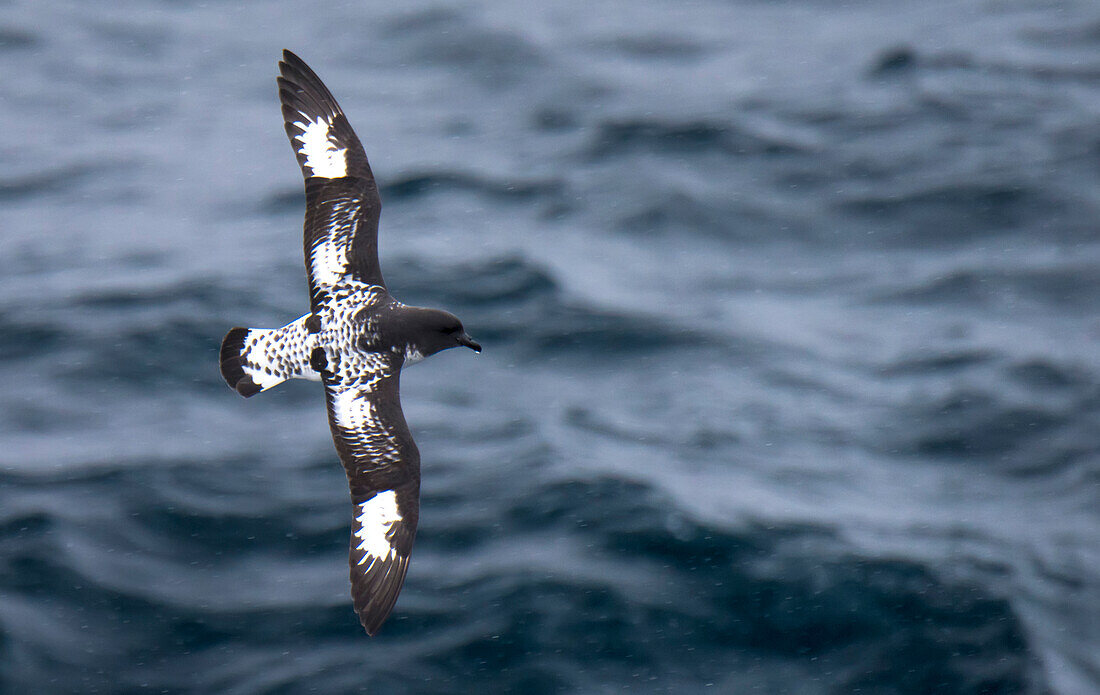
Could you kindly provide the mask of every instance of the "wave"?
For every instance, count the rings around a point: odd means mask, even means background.
[[[841,214],[856,219],[873,220],[878,223],[877,236],[889,241],[922,246],[971,243],[979,239],[1010,234],[1039,227],[1062,209],[1062,202],[1022,182],[975,183],[957,182],[909,192],[888,192],[864,194],[837,202],[834,207]]]
[[[0,30],[0,51],[8,51],[25,50],[37,46],[41,40],[38,34],[28,31],[11,27],[5,27]]]
[[[539,200],[557,204],[563,196],[563,183],[555,180],[501,180],[466,172],[452,171],[407,172],[389,181],[380,182],[380,195],[384,204],[389,203],[399,204],[406,201],[415,201],[427,196],[454,193],[470,193],[481,197],[494,204],[513,202],[524,203]],[[264,214],[279,215],[304,210],[304,193],[297,188],[270,196],[260,209]]]
[[[73,164],[44,171],[6,178],[0,182],[0,201],[22,201],[77,188],[89,180],[99,178],[108,172],[116,170],[119,165],[83,164]]]
[[[806,146],[794,140],[767,134],[731,122],[698,120],[686,121],[628,118],[599,123],[586,155],[591,159],[605,159],[642,151],[673,155],[703,152],[733,155],[767,155],[772,156],[796,154],[806,152]]]
[[[1017,264],[1013,267],[991,267],[955,269],[906,284],[898,283],[886,291],[880,290],[867,299],[876,304],[910,304],[944,306],[966,305],[980,307],[1018,306],[1023,302],[1044,306],[1057,307],[1059,311],[1089,311],[1100,302],[1100,277],[1090,271],[1091,265],[1084,263],[1072,262],[1051,267]]]
[[[342,524],[314,538],[302,537],[292,520],[305,508],[292,508],[267,518],[174,507],[158,512],[171,498],[174,483],[216,473],[190,465],[161,480],[134,471],[94,482],[109,499],[127,500],[128,512],[94,533],[131,539],[115,546],[145,555],[140,564],[151,576],[174,577],[176,586],[147,586],[120,573],[129,563],[108,554],[64,551],[57,534],[99,547],[104,541],[73,533],[41,513],[10,519],[0,527],[6,570],[20,572],[0,603],[0,639],[29,644],[34,623],[15,622],[14,617],[51,613],[69,624],[86,624],[84,637],[107,642],[125,665],[113,676],[123,685],[145,680],[166,684],[198,662],[218,665],[190,679],[230,681],[255,688],[270,675],[226,654],[241,648],[261,658],[267,646],[297,653],[301,633],[331,644],[322,682],[357,660],[356,673],[402,675],[413,683],[438,669],[474,685],[498,682],[502,673],[522,684],[543,675],[547,681],[579,689],[639,678],[672,689],[722,683],[765,667],[790,690],[807,681],[844,689],[890,687],[892,692],[1037,692],[1038,679],[1019,617],[1004,598],[981,586],[947,578],[914,561],[877,559],[856,554],[831,532],[817,527],[747,525],[735,531],[701,523],[679,514],[669,498],[641,483],[605,477],[533,484],[519,498],[492,500],[508,508],[488,523],[467,516],[456,530],[480,539],[457,556],[437,538],[430,517],[425,519],[417,566],[379,650],[339,649],[355,618],[334,596],[284,587],[272,595],[253,594],[275,580],[310,583],[337,569],[348,538]],[[69,663],[95,682],[95,655],[76,649]],[[281,675],[287,687],[317,676],[294,669]],[[46,666],[32,663],[4,677],[15,683]],[[169,495],[138,500],[117,486]],[[575,668],[595,651],[601,656],[590,672]],[[252,586],[238,583],[256,571],[270,578]],[[503,520],[512,530],[506,537],[492,531]],[[231,589],[221,596],[203,595],[220,584]],[[188,538],[202,548],[179,547],[176,542]],[[309,575],[293,569],[306,563]]]

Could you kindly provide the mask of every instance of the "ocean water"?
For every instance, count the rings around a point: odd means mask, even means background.
[[[928,2],[783,0],[342,3],[5,0],[0,11],[0,693],[953,693],[1081,695],[1100,692],[1100,9],[1092,0]],[[302,185],[281,125],[273,78],[281,48],[297,51],[330,85],[364,142],[382,189],[381,262],[397,298],[456,312],[486,351],[444,353],[405,373],[402,403],[424,459],[421,524],[406,587],[381,635],[367,639],[351,610],[346,569],[350,505],[316,383],[291,383],[245,402],[224,386],[217,371],[218,340],[231,325],[279,326],[307,309],[301,253]]]

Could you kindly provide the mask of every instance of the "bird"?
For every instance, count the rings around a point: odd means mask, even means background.
[[[246,399],[292,378],[322,381],[335,449],[346,471],[353,506],[349,559],[353,607],[365,632],[373,638],[389,616],[404,583],[419,518],[420,456],[399,403],[399,380],[402,369],[448,348],[465,347],[479,353],[482,349],[456,316],[443,310],[408,306],[392,298],[383,279],[378,259],[379,191],[362,144],[329,89],[302,59],[286,49],[279,63],[278,89],[284,126],[305,181],[304,253],[310,305],[309,312],[279,329],[231,328],[220,346],[220,372],[230,387]]]

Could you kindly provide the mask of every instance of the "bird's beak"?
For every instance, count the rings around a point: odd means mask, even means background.
[[[482,352],[482,346],[472,339],[469,334],[464,332],[459,336],[457,338],[458,343],[473,350],[478,353]]]

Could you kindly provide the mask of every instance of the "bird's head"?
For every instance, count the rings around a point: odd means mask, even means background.
[[[405,351],[406,364],[414,363],[443,350],[460,346],[468,347],[476,352],[481,352],[481,347],[465,330],[461,322],[456,316],[444,311],[432,309],[421,309],[410,314],[408,318],[408,340]]]

